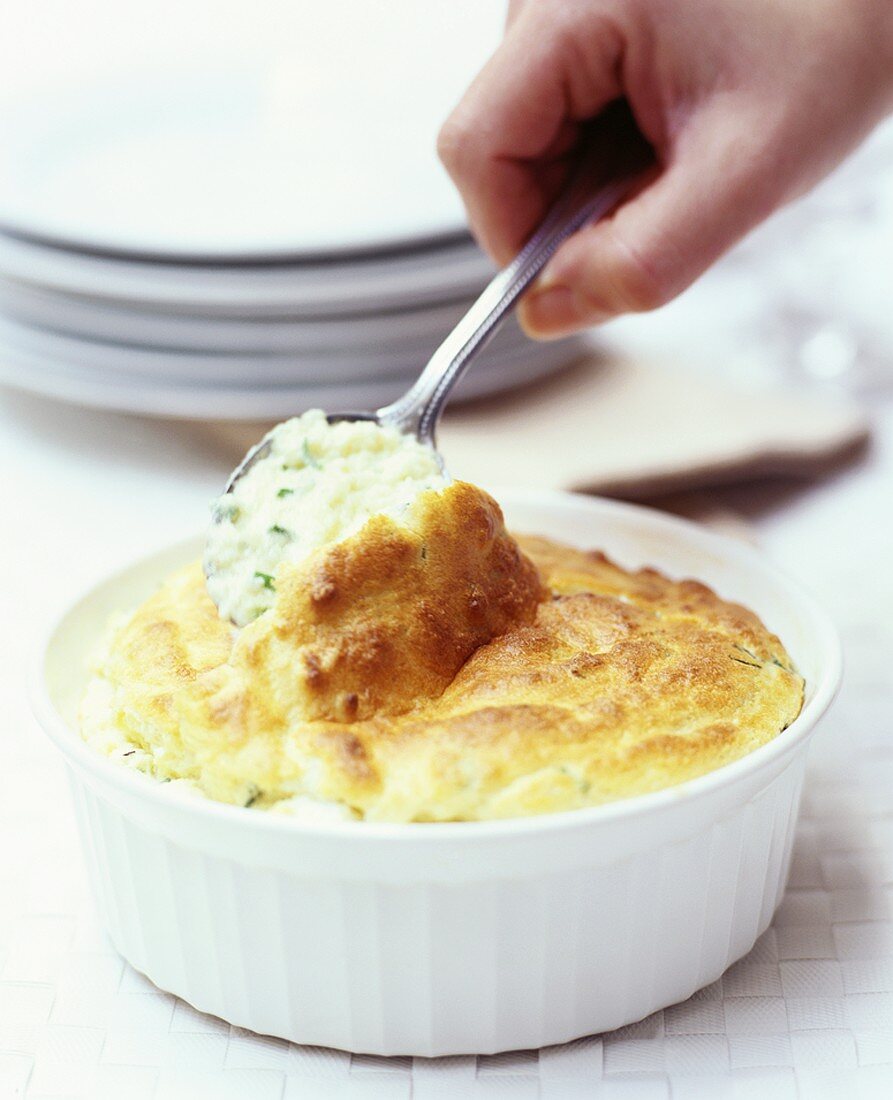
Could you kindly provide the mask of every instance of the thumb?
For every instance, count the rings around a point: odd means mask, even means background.
[[[528,334],[537,338],[555,338],[624,313],[654,309],[676,296],[773,208],[779,187],[773,183],[773,172],[758,170],[759,152],[753,145],[748,153],[748,133],[755,130],[741,114],[736,118],[727,102],[720,113],[705,110],[702,116],[690,119],[669,153],[670,161],[658,169],[611,216],[579,231],[561,246],[538,281],[519,306],[519,319]]]

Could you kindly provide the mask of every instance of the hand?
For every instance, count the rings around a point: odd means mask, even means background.
[[[562,246],[519,308],[520,320],[531,336],[556,337],[625,312],[655,308],[678,294],[736,241],[778,207],[808,189],[850,151],[893,104],[893,4],[888,0],[513,0],[505,39],[441,130],[438,152],[464,198],[472,231],[499,264],[507,262],[530,235],[560,187],[572,159],[580,127],[613,100],[625,96],[643,134],[654,147],[659,165],[610,217],[579,232]]]

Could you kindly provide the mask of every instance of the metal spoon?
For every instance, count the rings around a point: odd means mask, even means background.
[[[551,209],[515,259],[496,275],[442,344],[437,348],[411,389],[394,402],[375,411],[329,414],[328,422],[368,420],[412,435],[436,451],[435,438],[436,426],[453,388],[523,294],[563,242],[584,225],[609,213],[639,180],[644,169],[653,163],[653,151],[636,127],[626,104],[616,103],[589,127],[584,153]],[[228,481],[224,493],[231,492],[238,480],[270,451],[270,440],[266,437],[249,450]]]

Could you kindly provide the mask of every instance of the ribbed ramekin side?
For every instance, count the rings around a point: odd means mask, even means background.
[[[78,815],[99,905],[113,940],[124,956],[162,988],[240,1026],[302,1042],[373,1053],[427,1055],[477,1053],[546,1045],[621,1026],[686,997],[718,976],[747,950],[767,925],[783,890],[804,764],[802,752],[757,795],[702,822],[695,813],[682,839],[663,843],[658,821],[651,844],[630,858],[612,862],[597,832],[578,838],[578,857],[573,870],[504,874],[458,882],[428,881],[386,882],[326,878],[265,868],[203,852],[150,831],[73,776]]]
[[[559,1042],[575,1034],[614,1029],[683,999],[721,975],[734,962],[741,958],[768,926],[784,889],[806,756],[800,753],[774,781],[753,799],[678,843],[661,845],[614,867],[579,873],[575,888],[554,902],[567,907],[576,897],[576,1012],[572,1025],[560,1036],[552,1030],[541,1042]],[[561,1000],[560,989],[550,990],[549,1000]],[[561,943],[552,944],[551,955],[561,955]],[[548,979],[560,972],[552,965],[547,970]]]

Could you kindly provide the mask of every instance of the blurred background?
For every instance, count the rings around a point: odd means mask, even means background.
[[[493,272],[465,231],[462,206],[433,152],[437,127],[498,42],[504,16],[504,0],[265,2],[250,6],[201,0],[119,5],[106,0],[9,4],[0,67],[0,384],[80,405],[137,414],[214,421],[277,420],[315,405],[340,408],[379,405],[400,393]],[[510,322],[466,380],[459,396],[467,400],[502,394],[555,374],[594,349],[611,363],[540,389],[554,418],[585,400],[606,409],[605,428],[623,411],[650,404],[643,366],[705,367],[709,380],[747,388],[794,387],[818,398],[814,420],[797,439],[735,423],[735,454],[695,431],[697,447],[678,454],[662,435],[638,457],[620,455],[607,435],[604,460],[593,450],[545,480],[641,495],[637,486],[704,480],[711,462],[726,481],[739,463],[758,465],[772,451],[791,451],[791,464],[827,457],[859,436],[849,398],[886,385],[893,353],[893,318],[887,304],[893,236],[893,126],[887,126],[819,191],[769,223],[684,298],[653,317],[617,322],[593,339],[534,345]],[[485,415],[463,425],[461,448],[471,474],[489,466],[488,436],[504,434]],[[638,371],[617,373],[625,353],[637,359]],[[722,421],[722,393],[703,397]],[[837,398],[838,416],[821,406],[822,391]]]
[[[432,348],[458,319],[491,275],[491,266],[467,237],[462,208],[433,151],[437,126],[499,39],[501,4],[338,3],[224,5],[163,3],[142,11],[106,3],[29,6],[24,30],[6,40],[9,103],[0,126],[0,225],[0,305],[5,381],[49,396],[126,412],[201,418],[280,418],[312,406],[369,407],[386,403],[407,388]],[[569,361],[572,345],[535,347],[510,324],[466,387],[465,397],[493,393],[541,376]]]

